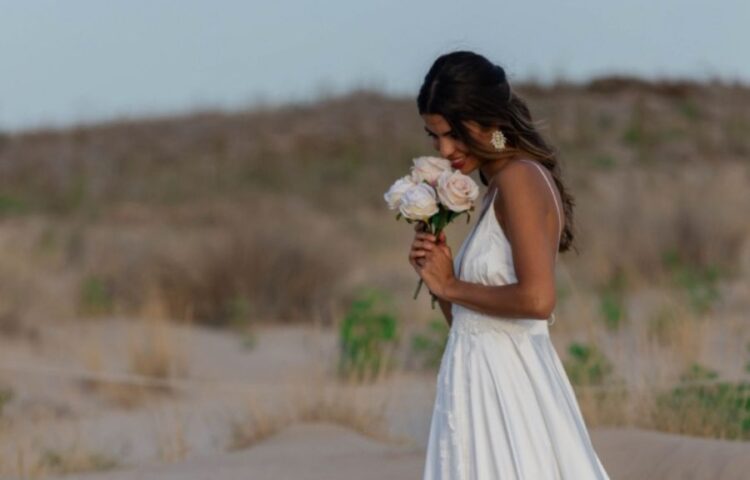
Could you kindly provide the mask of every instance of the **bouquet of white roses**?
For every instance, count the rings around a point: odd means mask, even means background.
[[[478,186],[471,178],[452,168],[449,160],[436,157],[424,156],[413,159],[411,174],[398,179],[385,194],[384,198],[391,210],[399,210],[396,219],[405,218],[408,223],[419,222],[424,223],[423,230],[438,237],[446,225],[463,213],[467,213],[467,224],[470,219],[470,213],[474,208],[474,203],[478,195]],[[420,278],[413,298],[416,299],[424,280]],[[434,308],[436,298],[433,294],[432,307]]]

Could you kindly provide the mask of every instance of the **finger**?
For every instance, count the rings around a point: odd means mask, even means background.
[[[416,235],[415,234],[415,238],[422,240],[426,240],[431,242],[435,242],[436,241],[436,237],[432,234],[426,233],[420,233]]]
[[[434,248],[437,244],[431,242],[426,240],[422,240],[416,239],[412,244],[412,249],[430,249]]]
[[[422,267],[420,264],[421,260],[414,258],[409,257],[409,265],[411,265],[413,269],[419,271],[420,267],[421,269]]]
[[[421,269],[423,260],[410,258],[409,261],[410,265],[416,270],[417,270]]]
[[[443,232],[442,231],[438,237],[438,243],[446,243],[447,239],[445,233]]]

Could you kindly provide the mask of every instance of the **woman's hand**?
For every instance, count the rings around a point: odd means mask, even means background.
[[[435,245],[436,241],[434,235],[424,231],[425,224],[421,222],[416,223],[414,228],[416,233],[413,240],[409,254],[409,262],[418,274],[419,273],[425,261],[425,256]]]
[[[453,269],[453,261],[452,252],[446,241],[445,233],[441,232],[437,239],[434,235],[423,231],[425,225],[420,223],[415,226],[415,235],[409,256],[409,261],[432,293],[442,298],[449,283],[455,280]]]

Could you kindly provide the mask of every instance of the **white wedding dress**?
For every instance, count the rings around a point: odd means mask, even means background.
[[[423,480],[570,480],[609,479],[592,445],[571,385],[550,339],[547,319],[514,319],[490,316],[453,304],[452,309],[452,325],[437,377],[437,389],[430,429]],[[454,269],[461,280],[488,285],[516,283],[510,245],[492,209],[494,193],[489,201],[485,198],[479,220],[463,243],[454,261]],[[562,217],[552,185],[538,163],[526,160],[537,166],[547,182],[555,200],[559,221]]]

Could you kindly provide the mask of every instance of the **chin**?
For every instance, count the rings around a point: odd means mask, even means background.
[[[460,170],[462,174],[467,175],[471,174],[473,172],[478,169],[479,165],[477,164],[472,163],[468,163],[464,165],[463,165]]]
[[[455,169],[465,175],[469,174],[476,169],[476,164],[470,160],[468,161],[465,160],[456,168]]]

